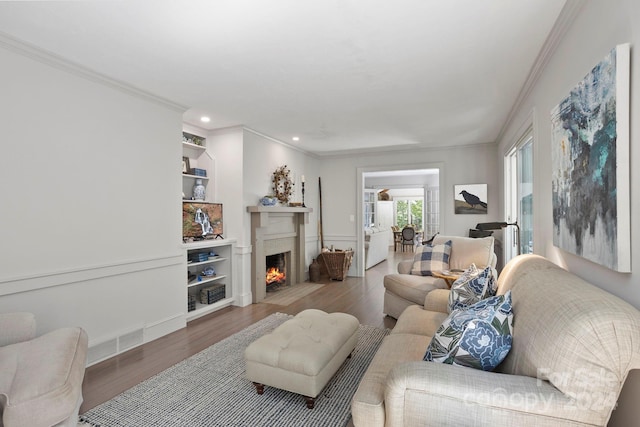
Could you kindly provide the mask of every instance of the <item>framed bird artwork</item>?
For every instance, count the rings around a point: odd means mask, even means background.
[[[487,214],[488,210],[487,200],[487,184],[466,184],[462,185],[454,185],[454,210],[455,214]]]

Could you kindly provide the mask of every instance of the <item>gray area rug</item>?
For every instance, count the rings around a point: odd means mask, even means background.
[[[266,386],[263,395],[257,395],[254,385],[245,378],[244,350],[253,341],[272,330],[292,316],[276,313],[221,341],[128,390],[82,415],[81,420],[102,427],[128,427],[157,426],[161,427],[250,426],[278,427],[345,426],[350,419],[350,402],[364,373],[380,344],[389,331],[365,325],[360,326],[358,343],[351,358],[347,359],[316,400],[314,409],[307,409],[303,396]]]

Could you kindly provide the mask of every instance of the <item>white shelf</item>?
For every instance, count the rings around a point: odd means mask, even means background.
[[[192,287],[202,285],[208,283],[209,283],[223,279],[227,277],[226,275],[217,275],[215,276],[203,276],[202,280],[198,281],[199,280],[193,280],[187,284],[187,287]]]
[[[224,246],[229,245],[236,242],[235,237],[230,239],[207,239],[183,244],[183,249],[188,250],[201,249],[213,247]]]
[[[211,304],[202,304],[196,301],[196,309],[186,313],[186,320],[190,321],[210,313],[233,304],[233,298],[226,298]]]
[[[205,261],[195,262],[188,262],[188,267],[190,267],[202,265],[219,262],[227,260],[227,258],[219,256],[216,257]]]
[[[186,174],[184,173],[182,174],[183,178],[200,179],[205,180],[209,180],[209,177],[203,176],[199,176],[190,174]]]
[[[185,142],[182,142],[183,145],[183,149],[189,149],[194,150],[197,152],[203,152],[206,150],[206,146],[202,146]]]

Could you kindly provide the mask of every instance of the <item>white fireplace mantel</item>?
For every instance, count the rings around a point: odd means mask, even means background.
[[[266,295],[265,273],[266,269],[265,257],[273,253],[275,247],[280,252],[291,251],[291,270],[292,284],[300,283],[305,280],[305,226],[309,221],[309,215],[313,208],[299,207],[247,206],[247,210],[251,215],[252,263],[252,294],[254,303],[262,301]]]
[[[313,208],[301,207],[289,207],[267,206],[248,206],[247,211],[251,213],[258,213],[262,212],[273,213],[309,213],[313,212]]]

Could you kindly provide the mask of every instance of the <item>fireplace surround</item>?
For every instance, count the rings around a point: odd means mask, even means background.
[[[247,210],[251,215],[252,268],[251,285],[253,304],[262,301],[266,296],[265,272],[266,268],[266,256],[290,252],[287,264],[288,285],[294,285],[305,281],[305,225],[308,224],[311,208],[291,207],[248,206]]]

